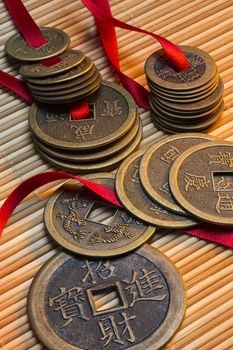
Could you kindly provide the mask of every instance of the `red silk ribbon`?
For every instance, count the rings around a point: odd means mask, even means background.
[[[3,205],[0,209],[0,236],[11,214],[20,202],[32,192],[38,188],[53,181],[69,179],[73,179],[78,181],[84,185],[90,190],[95,193],[100,197],[110,203],[118,207],[122,207],[121,203],[118,200],[115,191],[111,190],[108,188],[85,179],[63,172],[58,172],[55,171],[51,172],[47,172],[38,174],[26,180],[13,190],[6,200]]]

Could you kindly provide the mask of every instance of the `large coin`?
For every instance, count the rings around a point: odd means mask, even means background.
[[[146,74],[154,84],[159,86],[164,89],[168,89],[172,90],[183,91],[196,88],[203,86],[212,80],[215,75],[217,70],[216,65],[212,57],[207,53],[197,48],[189,46],[180,46],[181,50],[183,51],[186,56],[188,60],[190,65],[189,69],[180,72],[176,72],[169,64],[168,60],[165,55],[163,48],[153,53],[147,60],[145,66],[145,72]]]
[[[68,162],[73,162],[77,163],[79,162],[83,163],[94,162],[102,160],[111,157],[124,149],[131,143],[138,133],[140,123],[139,114],[134,125],[128,132],[128,133],[114,143],[99,150],[98,149],[89,153],[85,151],[83,152],[79,151],[79,152],[64,151],[60,149],[53,148],[50,146],[45,145],[38,140],[34,136],[33,140],[37,146],[43,152],[49,155],[53,158],[59,159]]]
[[[81,51],[73,50],[69,50],[60,55],[61,61],[51,66],[47,66],[40,63],[26,64],[21,66],[19,71],[22,76],[26,78],[28,77],[31,78],[46,77],[53,76],[57,74],[65,72],[69,70],[75,66],[77,66],[84,60],[85,56],[83,52]]]
[[[48,77],[44,77],[40,78],[39,77],[31,79],[27,77],[27,81],[31,84],[35,84],[39,89],[39,85],[44,85],[52,88],[55,86],[60,86],[56,84],[66,83],[64,82],[70,82],[70,86],[72,85],[71,81],[75,83],[76,85],[76,80],[74,80],[79,78],[82,79],[84,74],[86,74],[93,68],[94,64],[89,58],[85,56],[84,60],[82,61],[76,66],[65,72],[58,75]]]
[[[152,201],[144,191],[139,179],[139,170],[141,158],[145,151],[142,149],[134,153],[126,159],[121,165],[117,173],[116,180],[116,189],[118,197],[126,209],[131,213],[142,220],[151,224],[158,226],[170,228],[185,228],[197,225],[197,221],[193,220],[190,218],[179,215],[169,211],[162,207],[156,202]]]
[[[110,260],[87,260],[80,257],[61,253],[55,256],[46,263],[36,276],[30,288],[28,301],[29,319],[35,333],[47,349],[54,350],[120,350],[124,349],[137,350],[158,350],[166,344],[178,329],[185,314],[186,302],[184,285],[181,277],[175,267],[166,256],[150,246],[146,245],[133,253]],[[101,307],[101,295],[108,295],[107,299],[111,300],[111,294],[116,296],[115,303]]]
[[[77,173],[87,173],[101,171],[109,171],[115,169],[122,161],[122,160],[128,156],[138,147],[142,137],[142,126],[141,124],[136,136],[130,144],[126,148],[115,155],[114,156],[98,162],[81,163],[75,162],[71,162],[63,161],[56,159],[44,152],[38,147],[37,148],[39,154],[47,161],[55,166],[59,169],[63,169]]]
[[[134,124],[136,117],[136,105],[131,95],[124,89],[116,84],[109,82],[103,82],[97,93],[87,99],[92,113],[91,118],[82,120],[72,120],[68,111],[50,109],[41,105],[37,105],[33,104],[29,113],[29,122],[31,129],[37,138],[42,142],[54,147],[73,150],[78,150],[91,149],[109,144],[120,138],[128,132]]]
[[[233,226],[233,143],[227,142],[213,142],[206,144],[200,145],[190,148],[179,157],[172,167],[170,172],[169,181],[172,192],[176,199],[180,204],[186,210],[201,219],[216,224],[228,226]]]
[[[113,208],[107,204],[100,202],[99,198],[81,185],[73,182],[73,186],[68,187],[65,185],[53,194],[50,198],[45,209],[45,224],[51,236],[63,247],[73,252],[89,256],[98,257],[104,257],[122,254],[132,250],[141,245],[150,238],[155,231],[155,228],[142,223],[137,219],[131,217],[128,213],[121,209]],[[104,224],[97,221],[90,217],[90,212],[98,205],[104,206],[107,209],[112,208],[111,219],[108,224]],[[114,190],[114,175],[105,173],[87,176],[85,178]]]
[[[8,39],[5,45],[5,49],[8,54],[12,57],[21,61],[38,61],[56,56],[62,53],[66,50],[69,45],[70,40],[67,34],[61,30],[54,28],[41,28],[42,33],[45,38],[47,42],[46,44],[38,48],[33,48],[29,46],[25,40],[20,34],[16,34]]]
[[[140,165],[140,177],[143,187],[151,198],[166,208],[181,214],[185,214],[181,207],[173,200],[169,186],[169,173],[173,163],[179,155],[187,149],[195,145],[205,142],[214,140],[214,138],[208,135],[202,134],[194,134],[189,133],[185,134],[181,134],[167,137],[155,143],[145,152]]]

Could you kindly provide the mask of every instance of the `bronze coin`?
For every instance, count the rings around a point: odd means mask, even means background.
[[[188,60],[190,65],[189,69],[180,72],[176,72],[169,64],[163,49],[161,49],[153,53],[147,60],[145,64],[145,72],[146,74],[154,84],[160,86],[161,88],[180,91],[185,91],[191,89],[197,88],[203,86],[212,80],[216,73],[217,68],[215,63],[212,57],[207,53],[197,48],[189,46],[180,46],[181,50],[183,51],[186,56]]]
[[[87,163],[92,161],[97,162],[95,161],[100,161],[104,159],[109,158],[118,153],[124,149],[133,141],[137,134],[139,130],[140,120],[138,115],[132,129],[129,130],[126,135],[125,135],[114,143],[103,148],[95,150],[90,153],[85,152],[80,152],[64,151],[60,149],[53,148],[50,146],[45,145],[38,140],[34,136],[33,140],[39,148],[43,152],[49,155],[54,158],[70,162],[76,162]]]
[[[12,57],[18,60],[23,61],[38,61],[56,56],[61,54],[68,48],[70,40],[69,36],[63,31],[56,28],[44,28],[46,27],[40,29],[47,42],[46,44],[36,49],[29,46],[21,34],[16,34],[9,38],[5,44],[5,49],[8,54]]]
[[[45,77],[39,78],[41,77],[34,78],[32,79],[27,77],[26,80],[29,83],[34,84],[37,86],[42,85],[48,85],[48,87],[67,82],[70,82],[74,80],[79,78],[82,79],[82,76],[86,74],[94,67],[94,63],[89,58],[85,56],[83,60],[76,66],[75,66],[67,71],[54,76]]]
[[[59,169],[62,169],[77,173],[87,173],[101,171],[107,171],[115,169],[122,161],[125,158],[133,152],[138,146],[141,140],[142,136],[142,126],[140,126],[139,130],[136,136],[130,144],[125,149],[121,151],[117,154],[109,158],[98,162],[84,163],[72,162],[62,161],[57,159],[50,156],[44,152],[38,147],[37,148],[39,154],[47,161],[52,164]]]
[[[85,73],[79,77],[63,82],[47,85],[46,84],[42,85],[38,85],[33,83],[29,83],[27,82],[28,87],[32,90],[36,92],[36,91],[40,92],[45,91],[52,92],[62,90],[62,89],[65,90],[83,83],[90,79],[92,79],[93,75],[96,74],[97,70],[97,68],[93,65],[91,69],[86,73]]]
[[[184,209],[203,220],[219,225],[232,226],[233,222],[233,142],[223,142],[218,141],[196,146],[189,149],[182,154],[172,167],[170,172],[169,181],[172,192],[176,199]]]
[[[163,254],[156,249],[148,245],[144,246],[132,253],[121,257],[107,260],[92,260],[65,253],[60,253],[51,258],[41,269],[33,281],[29,291],[28,306],[30,323],[36,335],[48,350],[81,350],[85,349],[102,350],[120,350],[124,349],[137,350],[159,350],[168,342],[178,329],[185,315],[186,299],[184,284],[182,278],[173,263]],[[114,300],[112,305],[101,306],[104,300],[99,300],[101,294],[105,296],[105,300]]]
[[[169,172],[174,161],[186,150],[195,145],[216,139],[211,136],[199,133],[188,133],[186,134],[182,134],[166,137],[152,145],[145,153],[140,164],[140,177],[143,187],[149,196],[154,200],[164,207],[178,213],[185,214],[183,210],[175,201],[172,196],[169,186]]]
[[[87,100],[91,110],[91,118],[83,120],[71,120],[70,112],[39,105],[32,104],[29,114],[29,124],[32,131],[38,139],[42,142],[57,148],[76,150],[85,150],[108,145],[120,138],[128,132],[134,124],[136,117],[136,105],[131,95],[124,89],[116,84],[109,82],[102,82],[101,86],[96,94],[89,97]]]
[[[176,114],[174,112],[172,113],[167,109],[161,109],[161,107],[157,104],[156,106],[154,103],[151,98],[150,101],[150,106],[152,110],[154,113],[159,115],[163,114],[163,117],[167,119],[168,120],[176,122],[180,121],[181,122],[190,122],[190,123],[194,121],[197,122],[197,121],[204,120],[213,115],[219,108],[223,101],[221,99],[220,102],[214,108],[209,110],[202,113],[196,112],[198,113],[192,114],[187,114],[189,113],[181,114],[180,112]]]
[[[65,98],[65,96],[69,96],[78,95],[84,93],[82,92],[88,90],[92,90],[98,85],[99,85],[102,79],[100,73],[96,70],[95,74],[89,79],[86,81],[80,84],[80,83],[70,88],[63,89],[54,91],[48,91],[45,89],[44,91],[40,91],[31,89],[32,94],[39,98],[50,99],[54,99],[54,97],[58,97],[59,100]]]
[[[158,120],[160,125],[162,125],[167,128],[177,132],[196,132],[208,129],[211,125],[212,125],[220,118],[224,111],[225,106],[223,101],[222,103],[216,112],[211,116],[203,121],[193,123],[193,124],[182,122],[184,123],[173,122],[173,123],[167,120],[162,117],[162,114],[154,114],[153,119],[156,124]]]
[[[101,202],[99,198],[79,183],[72,181],[67,184],[73,184],[68,187],[65,185],[57,190],[49,199],[45,208],[44,218],[46,227],[48,231],[58,244],[71,251],[80,254],[95,257],[108,257],[123,254],[132,250],[141,245],[150,238],[155,231],[155,228],[142,223],[138,219],[131,216],[125,211]],[[102,173],[85,176],[85,178],[114,190],[115,178],[113,174]],[[94,211],[105,209],[105,214],[103,222],[99,222],[98,216],[90,215]]]
[[[162,227],[173,228],[184,228],[191,227],[198,224],[198,222],[190,218],[176,214],[167,210],[156,202],[152,201],[144,191],[140,181],[139,174],[140,162],[145,151],[144,149],[140,149],[124,160],[119,169],[116,176],[116,192],[121,202],[128,211],[140,219],[150,224]]]
[[[32,78],[47,77],[56,75],[61,73],[66,72],[75,66],[77,66],[83,61],[85,57],[83,52],[81,51],[73,50],[69,50],[60,55],[61,61],[51,66],[47,66],[40,63],[26,64],[21,66],[19,70],[20,74],[24,77],[27,78]]]
[[[175,111],[177,110],[186,111],[195,111],[202,110],[206,108],[211,108],[219,102],[222,98],[224,90],[224,85],[222,80],[220,77],[218,86],[216,90],[209,96],[208,97],[193,103],[179,103],[167,101],[163,101],[162,99],[154,98],[154,101],[158,102],[158,100],[161,107],[164,105]]]

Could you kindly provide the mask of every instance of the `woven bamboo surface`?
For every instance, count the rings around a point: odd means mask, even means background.
[[[232,250],[185,235],[177,231],[161,231],[155,235],[151,244],[167,255],[176,265],[183,277],[187,288],[188,304],[185,318],[178,332],[166,347],[167,350],[220,350],[233,349],[233,257]],[[233,0],[110,0],[113,14],[119,19],[164,36],[178,44],[194,45],[209,52],[216,61],[225,85],[225,113],[209,133],[233,141],[233,51],[232,37],[233,33]],[[30,195],[13,213],[1,239],[0,254],[0,346],[2,350],[40,350],[44,348],[34,336],[29,324],[26,309],[27,292],[31,282],[38,269],[52,256],[56,253],[57,248],[45,232],[42,215],[46,199],[55,189],[54,185],[46,186]],[[1,147],[0,174],[0,204],[21,181],[40,172],[52,169],[50,165],[44,162],[34,150],[27,121],[29,106],[2,88],[0,98]],[[71,48],[77,48],[83,51],[94,60],[104,79],[117,81],[102,49],[101,43],[92,18],[79,0],[25,0],[24,3],[39,26],[52,26],[65,30],[71,37]],[[117,30],[122,70],[146,87],[146,81],[143,68],[146,57],[160,46],[152,39],[143,35],[122,30]],[[0,69],[18,76],[18,65],[7,59],[3,48],[6,41],[16,30],[5,7],[3,0],[0,0]],[[154,127],[148,111],[140,110],[143,126],[144,134],[141,146],[159,139],[165,134]]]

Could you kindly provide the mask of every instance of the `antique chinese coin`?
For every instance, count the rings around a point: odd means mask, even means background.
[[[205,142],[215,140],[212,136],[200,133],[186,133],[164,138],[158,141],[150,147],[148,149],[145,153],[140,164],[140,177],[143,186],[148,195],[154,200],[164,207],[178,213],[185,214],[184,210],[176,202],[173,198],[169,186],[169,173],[172,165],[176,158],[187,149],[195,145]]]
[[[84,60],[85,56],[83,52],[82,51],[74,50],[68,50],[59,56],[61,59],[61,61],[51,66],[47,66],[40,63],[25,64],[21,66],[19,71],[21,75],[25,78],[37,78],[53,76],[57,74],[65,72],[78,65]]]
[[[233,142],[212,142],[192,147],[183,153],[174,163],[170,172],[169,181],[172,193],[183,208],[197,217],[203,220],[216,224],[228,226],[233,226]]]
[[[114,256],[128,252],[138,247],[148,240],[155,232],[155,228],[143,223],[138,219],[133,217],[122,209],[114,208],[101,202],[98,197],[89,191],[80,184],[74,183],[68,187],[65,185],[53,194],[46,205],[44,218],[46,227],[51,236],[63,247],[73,252],[89,256],[100,257]],[[114,175],[105,173],[86,176],[85,178],[114,190]],[[106,215],[103,215],[105,222],[101,223],[99,217],[94,215],[94,209],[106,210]]]
[[[170,66],[163,49],[161,49],[153,53],[147,60],[145,66],[145,72],[155,86],[158,86],[164,90],[185,91],[192,89],[198,88],[202,87],[209,82],[214,78],[217,72],[216,64],[211,56],[205,52],[197,48],[189,46],[180,46],[181,50],[183,51],[189,62],[190,66],[188,69],[180,72],[177,72]]]
[[[69,37],[66,33],[61,30],[54,28],[41,28],[42,33],[48,43],[40,47],[36,48],[31,48],[20,34],[16,34],[8,39],[5,45],[5,49],[8,54],[12,57],[18,60],[25,61],[38,61],[56,56],[62,54],[68,47],[70,41]]]
[[[128,211],[140,219],[151,224],[158,226],[170,228],[182,228],[191,227],[198,224],[197,220],[180,215],[178,215],[162,207],[156,202],[152,201],[150,197],[145,193],[140,182],[139,173],[140,162],[143,154],[144,154],[144,149],[134,152],[134,153],[126,159],[121,165],[117,173],[116,180],[116,192],[121,202]]]
[[[89,119],[75,120],[71,119],[71,115],[68,111],[52,107],[50,108],[46,106],[33,104],[29,113],[29,125],[34,135],[43,143],[56,148],[60,148],[64,150],[89,150],[98,147],[102,147],[112,143],[119,139],[129,131],[135,123],[136,117],[136,105],[131,95],[126,90],[114,83],[104,81],[98,91],[93,95],[86,99],[92,114]]]
[[[176,332],[182,321],[185,314],[186,304],[185,291],[183,281],[175,267],[166,256],[147,244],[133,253],[117,258],[106,260],[91,260],[64,253],[57,254],[44,265],[34,279],[29,291],[28,306],[29,320],[34,331],[37,336],[48,350],[120,350],[124,349],[137,350],[158,350],[166,344]],[[100,303],[105,298],[105,305]],[[111,307],[106,303],[111,300]]]

